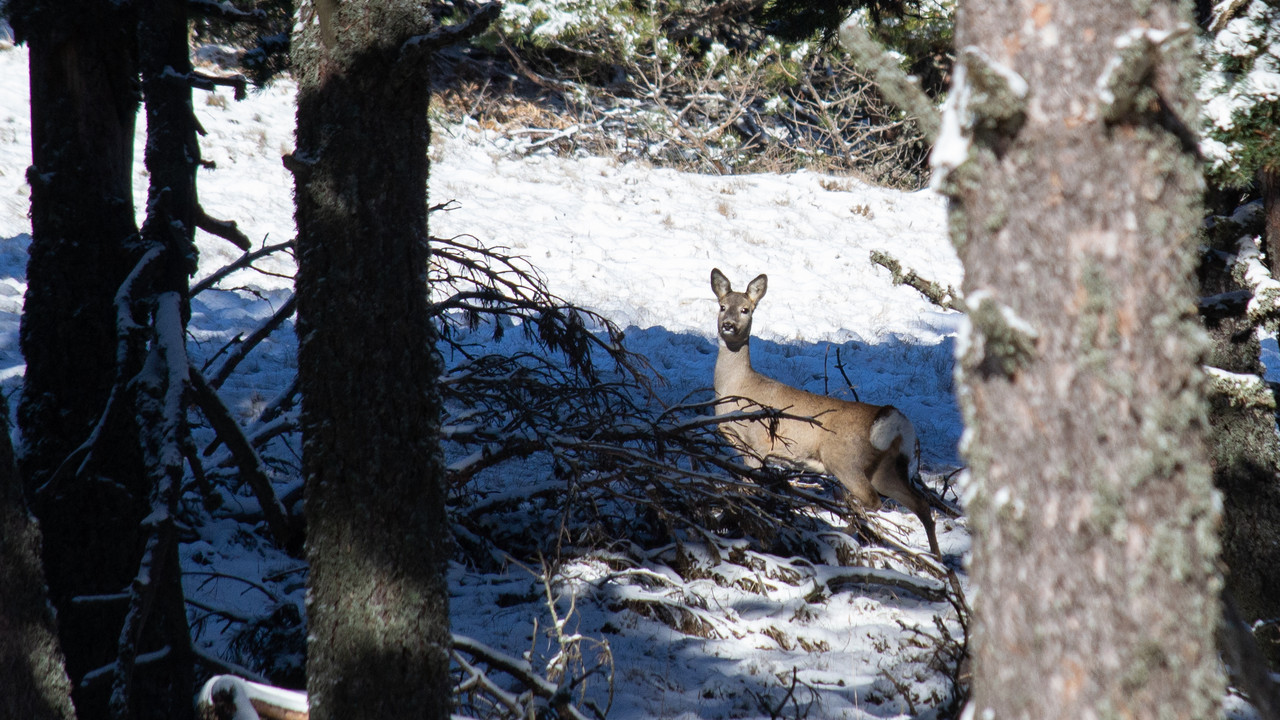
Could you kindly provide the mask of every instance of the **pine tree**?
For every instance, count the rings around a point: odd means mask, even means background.
[[[1280,69],[1280,4],[1272,0],[1236,0],[1219,4],[1210,27],[1212,38],[1208,48],[1209,67],[1203,76],[1199,92],[1204,101],[1209,122],[1205,148],[1213,178],[1226,186],[1246,187],[1257,183],[1265,208],[1268,264],[1273,275],[1280,276],[1280,88],[1276,82]]]
[[[303,468],[307,485],[309,585],[308,691],[313,720],[412,717],[448,719],[450,712],[448,589],[445,574],[451,546],[440,435],[441,398],[436,384],[442,368],[429,315],[427,283],[428,59],[434,47],[454,37],[454,30],[432,28],[426,6],[416,0],[318,1],[302,5],[292,62],[299,85],[296,150],[286,161],[296,179],[299,378],[302,395]],[[484,17],[491,21],[497,7],[489,7]]]
[[[82,677],[114,660],[122,614],[118,603],[72,603],[74,596],[111,596],[125,589],[136,573],[141,519],[147,514],[147,490],[134,426],[126,413],[104,428],[102,443],[113,451],[99,454],[79,473],[59,468],[88,437],[100,417],[116,378],[115,294],[134,263],[128,246],[138,238],[132,194],[133,141],[139,101],[136,21],[133,7],[102,0],[54,3],[37,0],[15,0],[8,5],[17,39],[29,46],[33,162],[30,168],[32,237],[20,341],[27,365],[17,420],[24,439],[20,467],[33,513],[41,520],[46,573],[80,718],[106,717],[109,683],[82,685]]]

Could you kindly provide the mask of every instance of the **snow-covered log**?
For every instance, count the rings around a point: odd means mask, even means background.
[[[248,681],[232,675],[219,675],[211,678],[204,684],[197,698],[197,715],[200,720],[307,720],[309,713],[306,693]]]

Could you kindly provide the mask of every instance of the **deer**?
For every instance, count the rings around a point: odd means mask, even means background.
[[[882,494],[902,504],[920,519],[926,532],[931,552],[941,559],[928,497],[912,483],[918,467],[918,439],[912,422],[896,407],[847,401],[807,392],[763,375],[752,367],[750,348],[753,314],[767,290],[767,276],[761,273],[747,285],[745,292],[734,292],[728,278],[718,268],[711,271],[711,287],[719,303],[717,330],[719,348],[714,371],[715,416],[757,408],[771,408],[786,413],[775,422],[753,419],[722,422],[719,429],[749,467],[758,468],[770,462],[837,478],[851,500],[869,512],[882,508]]]

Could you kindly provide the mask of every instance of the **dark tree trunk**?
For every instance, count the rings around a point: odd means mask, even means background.
[[[118,632],[117,655],[111,678],[110,709],[115,720],[134,718],[177,720],[194,717],[195,670],[178,557],[177,514],[185,468],[183,444],[187,440],[186,407],[188,361],[185,350],[185,330],[188,317],[188,278],[195,268],[196,171],[200,156],[192,107],[187,6],[184,0],[138,0],[139,67],[147,118],[145,161],[149,176],[148,201],[139,247],[144,259],[138,264],[138,280],[127,295],[136,324],[148,330],[147,354],[124,364],[132,371],[124,398],[138,421],[138,434],[133,440],[143,455],[149,513],[141,529],[143,546],[133,580],[128,589],[127,613]],[[162,662],[139,663],[142,654],[165,652]]]
[[[1189,65],[1195,37],[1160,35],[1187,19],[1184,8],[1165,0],[1136,4],[1096,0],[1061,0],[1027,4],[1013,0],[962,4],[957,23],[957,83],[967,78],[968,94],[955,87],[950,97],[968,102],[958,117],[972,144],[964,147],[946,129],[937,157],[954,159],[943,188],[950,195],[952,236],[964,264],[971,328],[959,360],[971,479],[968,498],[974,537],[974,707],[979,718],[1212,717],[1225,690],[1214,645],[1222,580],[1217,569],[1219,513],[1206,450],[1206,410],[1199,371],[1206,339],[1191,317],[1201,182],[1189,126],[1196,122]]]
[[[10,441],[7,417],[0,413],[0,689],[0,717],[33,720],[73,720],[75,715],[71,700],[71,689],[56,631],[56,622],[48,602],[46,582],[40,556],[40,533],[37,523],[27,511]]]
[[[1280,278],[1280,167],[1263,166],[1257,173],[1259,188],[1263,203],[1265,227],[1264,247],[1266,254],[1268,268],[1274,278]]]
[[[1280,637],[1276,636],[1280,611],[1280,519],[1280,445],[1277,441],[1275,413],[1272,409],[1229,394],[1217,393],[1210,395],[1210,448],[1215,484],[1223,496],[1222,558],[1227,569],[1226,586],[1246,622],[1269,621],[1254,627],[1260,649],[1274,667],[1280,667]],[[1263,375],[1257,327],[1243,312],[1220,316],[1206,313],[1205,322],[1212,342],[1207,364],[1232,373]],[[1211,246],[1199,269],[1201,295],[1206,297],[1239,291],[1242,287],[1233,277],[1232,268],[1224,264],[1237,251],[1237,232],[1218,239],[1223,244]]]
[[[428,321],[427,270],[428,79],[420,67],[401,62],[403,42],[424,30],[425,6],[409,0],[368,0],[361,2],[303,4],[293,63],[299,84],[296,151],[287,162],[296,177],[298,272],[297,276],[299,359],[307,501],[309,580],[308,686],[312,720],[402,717],[449,718],[450,712],[448,593],[445,573],[451,545],[439,437],[441,403],[436,384],[441,369],[433,329]]]
[[[122,610],[120,603],[71,603],[72,597],[117,594],[127,587],[136,572],[140,541],[139,522],[146,513],[147,492],[134,430],[127,412],[110,424],[84,472],[54,472],[89,435],[102,413],[116,376],[115,293],[133,263],[127,248],[137,235],[131,189],[135,118],[139,101],[135,25],[129,6],[103,0],[56,3],[16,0],[10,5],[16,33],[29,47],[34,162],[27,175],[32,188],[32,241],[27,271],[28,287],[19,340],[28,366],[17,417],[24,441],[19,464],[44,534],[44,563],[80,718],[106,717],[106,685],[80,686],[82,676],[114,659]]]

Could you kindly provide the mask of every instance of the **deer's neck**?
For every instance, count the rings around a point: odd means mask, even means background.
[[[751,362],[749,340],[735,347],[728,345],[722,337],[719,341],[719,347],[714,376],[714,386],[716,394],[721,397],[742,394],[744,387],[755,374]]]

